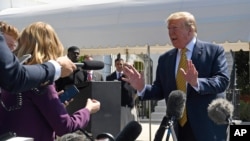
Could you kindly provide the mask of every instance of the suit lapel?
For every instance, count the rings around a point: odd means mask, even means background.
[[[116,71],[112,73],[112,78],[113,80],[117,80],[117,78]]]
[[[202,59],[200,57],[202,56],[203,50],[204,48],[202,43],[198,40],[197,39],[196,45],[195,43],[194,47],[191,59],[197,70],[200,70],[198,69],[200,64],[199,60]]]
[[[168,55],[165,56],[167,57],[161,60],[164,60],[163,64],[165,65],[160,65],[164,67],[163,69],[165,74],[161,77],[168,88],[169,87],[174,89],[178,88],[176,87],[176,83],[172,83],[174,82],[171,80],[175,80],[175,74],[176,58],[177,55],[178,49],[174,49],[170,51]]]
[[[202,43],[198,40],[197,41],[194,46],[192,55],[191,59],[194,65],[198,72],[199,72],[200,61],[199,61],[201,58],[204,48]],[[189,92],[191,87],[189,84],[187,87],[187,93],[191,93]]]

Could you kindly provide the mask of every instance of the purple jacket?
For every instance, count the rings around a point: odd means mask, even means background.
[[[90,113],[86,108],[76,111],[73,115],[69,115],[58,97],[58,94],[55,89],[54,85],[50,85],[42,89],[39,94],[34,93],[34,91],[27,91],[22,93],[22,105],[20,109],[8,112],[4,110],[2,106],[0,106],[0,113],[4,114],[3,124],[0,128],[0,134],[5,132],[10,131],[16,132],[17,136],[26,137],[31,137],[35,139],[35,141],[51,141],[55,140],[56,135],[60,136],[73,131],[77,130],[77,129],[86,127],[90,119]],[[2,91],[2,95],[1,97],[6,107],[9,107],[17,104],[17,94],[11,94],[3,90]]]

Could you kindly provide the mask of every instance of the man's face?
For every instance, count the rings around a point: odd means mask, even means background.
[[[117,71],[120,72],[121,72],[123,67],[124,61],[123,60],[119,60],[115,62],[115,66]]]
[[[76,50],[68,52],[68,56],[71,61],[74,62],[78,62],[79,60],[80,50]]]
[[[181,49],[185,47],[189,42],[192,39],[191,34],[191,30],[190,30],[191,28],[186,27],[184,24],[184,19],[176,19],[178,20],[173,20],[169,21],[168,25],[168,29],[169,37],[174,47]]]

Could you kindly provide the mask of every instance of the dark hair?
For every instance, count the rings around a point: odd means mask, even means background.
[[[120,61],[125,61],[121,58],[121,54],[119,54],[121,53],[117,54],[117,59],[116,57],[115,62]]]
[[[80,50],[80,48],[76,46],[71,46],[68,48],[68,52],[72,52],[76,50]]]

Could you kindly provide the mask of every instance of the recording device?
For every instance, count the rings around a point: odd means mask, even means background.
[[[234,107],[231,102],[230,102],[224,98],[218,98],[214,100],[209,104],[207,111],[208,109],[208,115],[210,119],[214,122],[219,125],[226,124],[228,124],[227,131],[226,130],[227,136],[227,141],[231,140],[230,139],[230,125],[236,124],[237,123],[232,120],[233,110],[234,112]]]
[[[115,139],[115,141],[135,141],[136,139],[140,134],[142,130],[142,126],[136,121],[132,121],[130,122],[125,126],[121,132],[119,132]]]
[[[21,57],[19,59],[20,64],[24,64],[27,60],[31,58],[33,56],[30,54],[26,54]]]
[[[81,63],[74,63],[77,67],[81,67],[82,69],[89,70],[99,70],[104,68],[104,62],[100,61],[90,60],[92,61],[84,61]]]
[[[176,90],[171,92],[168,98],[167,104],[166,115],[167,117],[173,119],[173,120],[177,120],[181,118],[183,114],[186,103],[186,94],[182,91],[180,90]]]
[[[224,98],[218,98],[214,100],[209,104],[207,111],[208,109],[208,114],[209,118],[217,124],[231,124],[232,122],[232,117],[234,109],[234,107],[231,102],[230,102]]]
[[[166,140],[169,140],[170,134],[171,132],[172,134],[173,141],[177,141],[177,138],[174,129],[173,125],[175,121],[180,119],[182,116],[185,108],[186,102],[186,95],[183,91],[179,90],[175,90],[171,92],[168,98],[167,105],[166,113],[166,117],[169,118],[167,125],[168,131],[168,135]]]
[[[64,89],[64,93],[60,95],[59,94],[59,98],[63,104],[66,100],[67,101],[71,99],[77,94],[79,93],[79,91],[75,85],[73,85],[69,86],[65,91]]]

